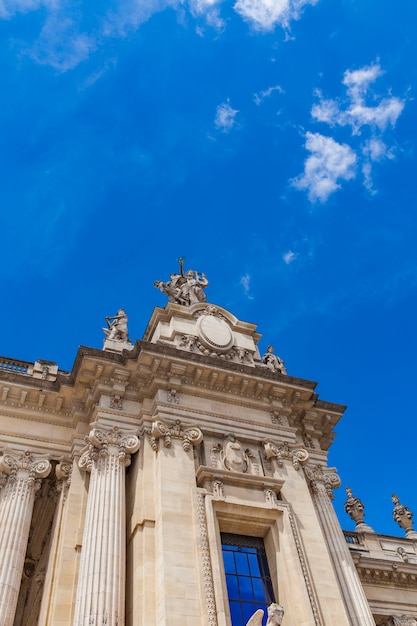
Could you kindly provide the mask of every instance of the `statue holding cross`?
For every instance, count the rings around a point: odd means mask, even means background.
[[[180,257],[178,260],[180,268],[180,274],[170,274],[170,280],[164,283],[163,281],[155,281],[154,286],[162,292],[167,294],[169,301],[185,306],[190,306],[198,302],[206,302],[206,296],[203,290],[208,286],[208,281],[204,273],[197,272],[193,270],[189,270],[184,274],[184,265],[185,257]]]

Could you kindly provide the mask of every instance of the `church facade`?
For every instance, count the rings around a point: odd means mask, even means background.
[[[346,407],[319,399],[315,383],[290,376],[270,345],[265,355],[259,354],[257,326],[237,319],[231,312],[205,301],[206,276],[192,271],[185,273],[181,264],[180,273],[156,285],[170,299],[165,308],[155,308],[142,340],[130,342],[125,310],[106,320],[104,349],[80,347],[71,373],[48,361],[25,362],[2,358],[0,365],[1,454],[0,459],[0,619],[1,626],[241,626],[258,624],[301,626],[417,626],[417,534],[412,530],[412,512],[396,500],[394,514],[404,532],[402,537],[379,536],[364,522],[362,502],[349,491],[345,509],[356,522],[355,532],[343,533],[332,504],[333,492],[341,480],[326,461],[336,425]]]

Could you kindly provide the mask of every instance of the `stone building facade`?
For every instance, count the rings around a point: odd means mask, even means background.
[[[259,354],[257,326],[240,320],[223,308],[205,303],[202,275],[181,273],[181,280],[156,284],[171,300],[164,309],[155,308],[142,340],[131,343],[127,334],[127,316],[123,310],[109,320],[103,350],[80,347],[71,373],[47,361],[28,363],[2,358],[0,366],[1,455],[0,460],[0,625],[13,626],[241,626],[258,608],[265,609],[273,601],[284,607],[283,626],[417,626],[417,540],[410,524],[405,538],[380,536],[364,523],[359,500],[350,493],[346,509],[358,521],[355,533],[343,533],[332,505],[333,491],[341,482],[326,460],[334,428],[346,407],[318,399],[315,383],[287,375],[284,365],[270,347],[265,355]],[[271,617],[268,624],[280,624],[282,619]],[[398,519],[411,519],[405,510]]]

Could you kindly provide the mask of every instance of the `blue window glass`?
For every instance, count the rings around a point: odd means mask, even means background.
[[[221,535],[224,564],[229,601],[232,626],[244,626],[257,609],[264,609],[263,625],[267,622],[266,608],[275,600],[263,541],[261,538],[223,533]]]

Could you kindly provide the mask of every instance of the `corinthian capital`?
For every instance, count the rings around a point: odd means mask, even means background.
[[[324,488],[328,496],[332,500],[334,497],[333,490],[339,487],[342,481],[333,468],[324,468],[320,465],[315,466],[309,466],[305,467],[305,473],[313,493],[318,493],[320,485]]]
[[[140,446],[140,440],[136,433],[132,431],[125,431],[117,426],[107,429],[94,423],[89,434],[85,439],[86,443],[85,447],[81,452],[81,456],[78,467],[91,471],[95,462],[100,458],[106,458],[110,456],[117,457],[120,463],[126,467],[131,463],[131,454],[137,452]]]
[[[48,459],[43,458],[39,455],[35,455],[29,450],[19,453],[6,449],[0,459],[0,471],[7,480],[3,482],[15,482],[18,480],[22,480],[37,491],[40,487],[40,479],[44,478],[49,475],[51,469],[51,465]]]

